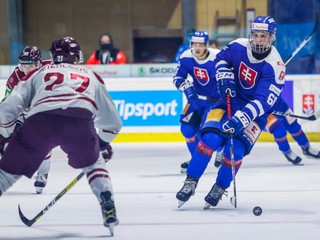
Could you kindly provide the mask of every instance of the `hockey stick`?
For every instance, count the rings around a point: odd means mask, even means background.
[[[231,204],[236,208],[237,208],[237,203],[236,184],[236,175],[235,166],[234,153],[234,149],[233,136],[231,132],[230,135],[230,152],[231,164],[232,174],[233,186],[233,190],[234,194],[230,199]],[[228,119],[232,118],[231,117],[231,90],[229,90],[227,96],[227,109]]]
[[[284,64],[287,65],[298,52],[307,44],[317,30],[318,26],[319,15],[317,10],[316,12],[315,21],[313,30],[312,31],[309,35],[295,50],[291,55],[285,62]],[[320,116],[320,110],[312,115],[308,116],[304,116],[293,114],[285,114],[280,112],[276,112],[274,113],[280,115],[285,116],[289,116],[305,120],[313,121],[317,120]]]
[[[287,113],[276,111],[272,113],[274,114],[284,116],[286,117],[287,116],[293,117],[301,119],[310,121],[314,121],[320,118],[320,110],[318,110],[318,111],[311,115],[307,116],[298,115],[291,113]]]
[[[289,114],[289,116],[299,118],[305,120],[313,121],[317,120],[320,116],[320,110],[318,111],[313,114],[309,116],[304,116],[292,114]]]
[[[317,30],[318,26],[318,11],[316,11],[316,14],[314,27],[312,31],[307,38],[303,41],[301,43],[295,50],[291,55],[285,62],[284,64],[287,65],[298,52],[307,44]]]
[[[30,220],[25,217],[20,208],[20,204],[18,205],[19,215],[23,223],[29,227],[33,225],[36,221],[38,221],[40,217],[44,215],[55,203],[71,189],[85,174],[86,173],[82,171],[79,175],[62,190],[48,205],[37,214],[34,218],[30,219]]]

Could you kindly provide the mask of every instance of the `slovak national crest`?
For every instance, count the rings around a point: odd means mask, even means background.
[[[239,77],[241,86],[245,89],[250,89],[254,87],[256,82],[255,83],[258,74],[255,70],[247,66],[245,63],[241,62],[239,69]]]
[[[198,82],[203,86],[204,86],[209,83],[209,75],[206,69],[195,67],[193,69],[194,75]]]

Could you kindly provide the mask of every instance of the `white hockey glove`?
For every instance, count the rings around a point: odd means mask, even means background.
[[[222,125],[223,130],[224,132],[233,134],[235,136],[239,134],[242,129],[246,128],[249,124],[251,120],[250,119],[247,115],[240,110],[238,110],[234,115],[233,117],[232,117]]]

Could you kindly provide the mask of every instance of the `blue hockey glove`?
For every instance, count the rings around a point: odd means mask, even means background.
[[[99,140],[99,143],[100,151],[104,160],[106,161],[104,162],[108,162],[112,158],[113,154],[113,150],[110,144],[110,143],[104,141],[99,137],[98,136]]]
[[[216,76],[217,84],[217,88],[218,92],[222,99],[226,99],[229,90],[229,92],[231,97],[235,97],[236,95],[236,84],[234,80],[234,74],[232,71],[232,70],[226,68],[222,68],[217,71]]]
[[[240,110],[238,110],[234,115],[233,117],[232,117],[222,125],[223,131],[226,133],[230,133],[234,135],[234,136],[238,135],[241,130],[248,126],[251,120],[250,119],[247,115]]]
[[[185,80],[178,86],[179,91],[184,92],[185,95],[189,103],[192,103],[199,99],[196,91],[192,83],[187,80]]]

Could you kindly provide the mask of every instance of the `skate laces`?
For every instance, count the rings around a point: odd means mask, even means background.
[[[115,209],[114,202],[110,199],[105,199],[103,198],[101,206],[105,212],[109,212]]]
[[[115,207],[114,202],[112,199],[111,194],[110,192],[104,192],[102,193],[101,194],[101,198],[102,202],[101,203],[101,207],[104,219],[104,225],[107,226],[112,223],[118,223],[118,220],[116,215],[116,211]]]
[[[45,174],[40,174],[38,173],[36,177],[35,175],[36,182],[40,182],[46,184],[47,180],[47,176],[46,178]]]
[[[180,192],[182,192],[188,194],[191,192],[193,193],[191,194],[194,194],[197,183],[195,181],[191,180],[186,180],[184,183],[184,185]]]
[[[212,188],[208,194],[208,196],[209,196],[215,199],[221,199],[223,195],[228,196],[228,192],[220,187],[216,184],[212,187]]]

